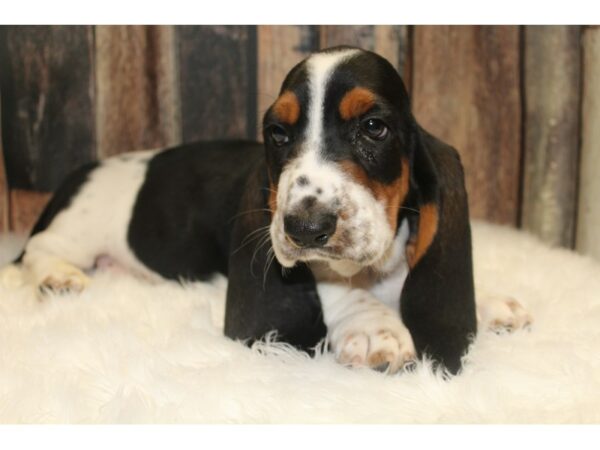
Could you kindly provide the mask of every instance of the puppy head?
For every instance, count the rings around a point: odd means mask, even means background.
[[[270,233],[276,257],[283,266],[291,267],[298,261],[325,260],[335,270],[345,275],[350,275],[365,266],[382,267],[391,252],[391,246],[398,229],[398,211],[409,189],[409,162],[415,126],[410,110],[408,96],[398,73],[385,59],[371,52],[347,47],[339,47],[314,54],[294,67],[285,79],[279,97],[264,115],[263,132],[270,183],[269,207],[273,213]]]

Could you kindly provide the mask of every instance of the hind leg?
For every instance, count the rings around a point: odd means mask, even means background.
[[[50,230],[46,230],[31,237],[26,246],[23,258],[23,266],[26,276],[30,282],[37,286],[40,292],[49,291],[81,291],[89,284],[90,279],[83,271],[92,268],[94,263],[95,253],[82,242]]]

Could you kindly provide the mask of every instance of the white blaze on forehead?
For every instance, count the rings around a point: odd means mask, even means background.
[[[318,188],[320,193],[317,197],[321,203],[329,203],[333,200],[336,188],[342,183],[344,176],[337,166],[327,163],[320,155],[322,150],[324,115],[324,105],[328,82],[332,74],[340,64],[359,52],[357,49],[346,49],[332,52],[314,54],[306,61],[309,85],[309,95],[308,120],[306,136],[298,159],[283,171],[278,191],[278,205],[283,209],[296,207],[305,195],[315,195],[307,189],[302,189],[293,182],[301,176],[308,178],[312,190]]]
[[[308,116],[307,140],[306,144],[310,152],[318,152],[322,139],[324,102],[327,83],[335,68],[341,63],[360,51],[356,49],[345,49],[339,51],[315,54],[310,57],[307,62],[310,92],[310,96]]]

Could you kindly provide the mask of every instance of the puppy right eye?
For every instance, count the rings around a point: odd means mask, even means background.
[[[288,143],[290,139],[288,132],[282,127],[278,125],[272,125],[270,129],[270,136],[276,146],[282,146]]]
[[[381,120],[373,118],[371,118],[362,122],[361,127],[365,132],[371,139],[379,141],[383,140],[387,137],[389,129],[385,123]]]

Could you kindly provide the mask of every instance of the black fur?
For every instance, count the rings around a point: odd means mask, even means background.
[[[284,270],[273,255],[269,255],[270,242],[263,240],[262,233],[249,234],[270,225],[271,213],[265,209],[267,192],[264,188],[268,179],[263,163],[255,169],[254,175],[247,179],[242,200],[243,207],[238,211],[240,215],[235,222],[231,238],[232,245],[229,260],[229,282],[227,294],[225,325],[225,334],[232,338],[245,339],[250,343],[273,330],[277,331],[277,337],[299,348],[310,352],[326,335],[319,298],[311,271],[303,264],[298,264],[293,268]]]
[[[231,236],[237,213],[244,209],[241,200],[247,179],[254,175],[253,171],[258,166],[264,167],[264,152],[261,144],[244,141],[215,141],[190,144],[162,152],[150,160],[146,177],[136,200],[128,233],[129,244],[135,255],[151,269],[169,279],[207,279],[213,272],[228,273],[228,257],[231,245]]]
[[[415,213],[411,211],[422,204],[435,203],[439,210],[438,230],[427,252],[409,273],[404,285],[401,298],[402,319],[410,331],[416,348],[420,356],[425,354],[442,364],[452,373],[457,373],[461,366],[461,358],[477,331],[472,262],[471,238],[467,199],[461,162],[456,150],[420,129],[419,134],[419,146],[414,158],[411,195],[402,214],[410,218],[409,223],[414,227],[417,222]]]
[[[136,256],[150,268],[166,278],[173,279],[205,280],[217,271],[229,276],[225,329],[226,335],[252,342],[269,332],[276,329],[279,337],[306,351],[315,346],[326,334],[314,281],[309,269],[300,266],[289,271],[283,276],[281,267],[276,260],[267,261],[268,243],[263,241],[264,234],[254,232],[270,223],[270,214],[266,209],[268,192],[266,168],[263,145],[254,142],[238,141],[234,142],[207,142],[188,145],[160,153],[150,161],[146,178],[136,201],[128,235],[129,243]]]

